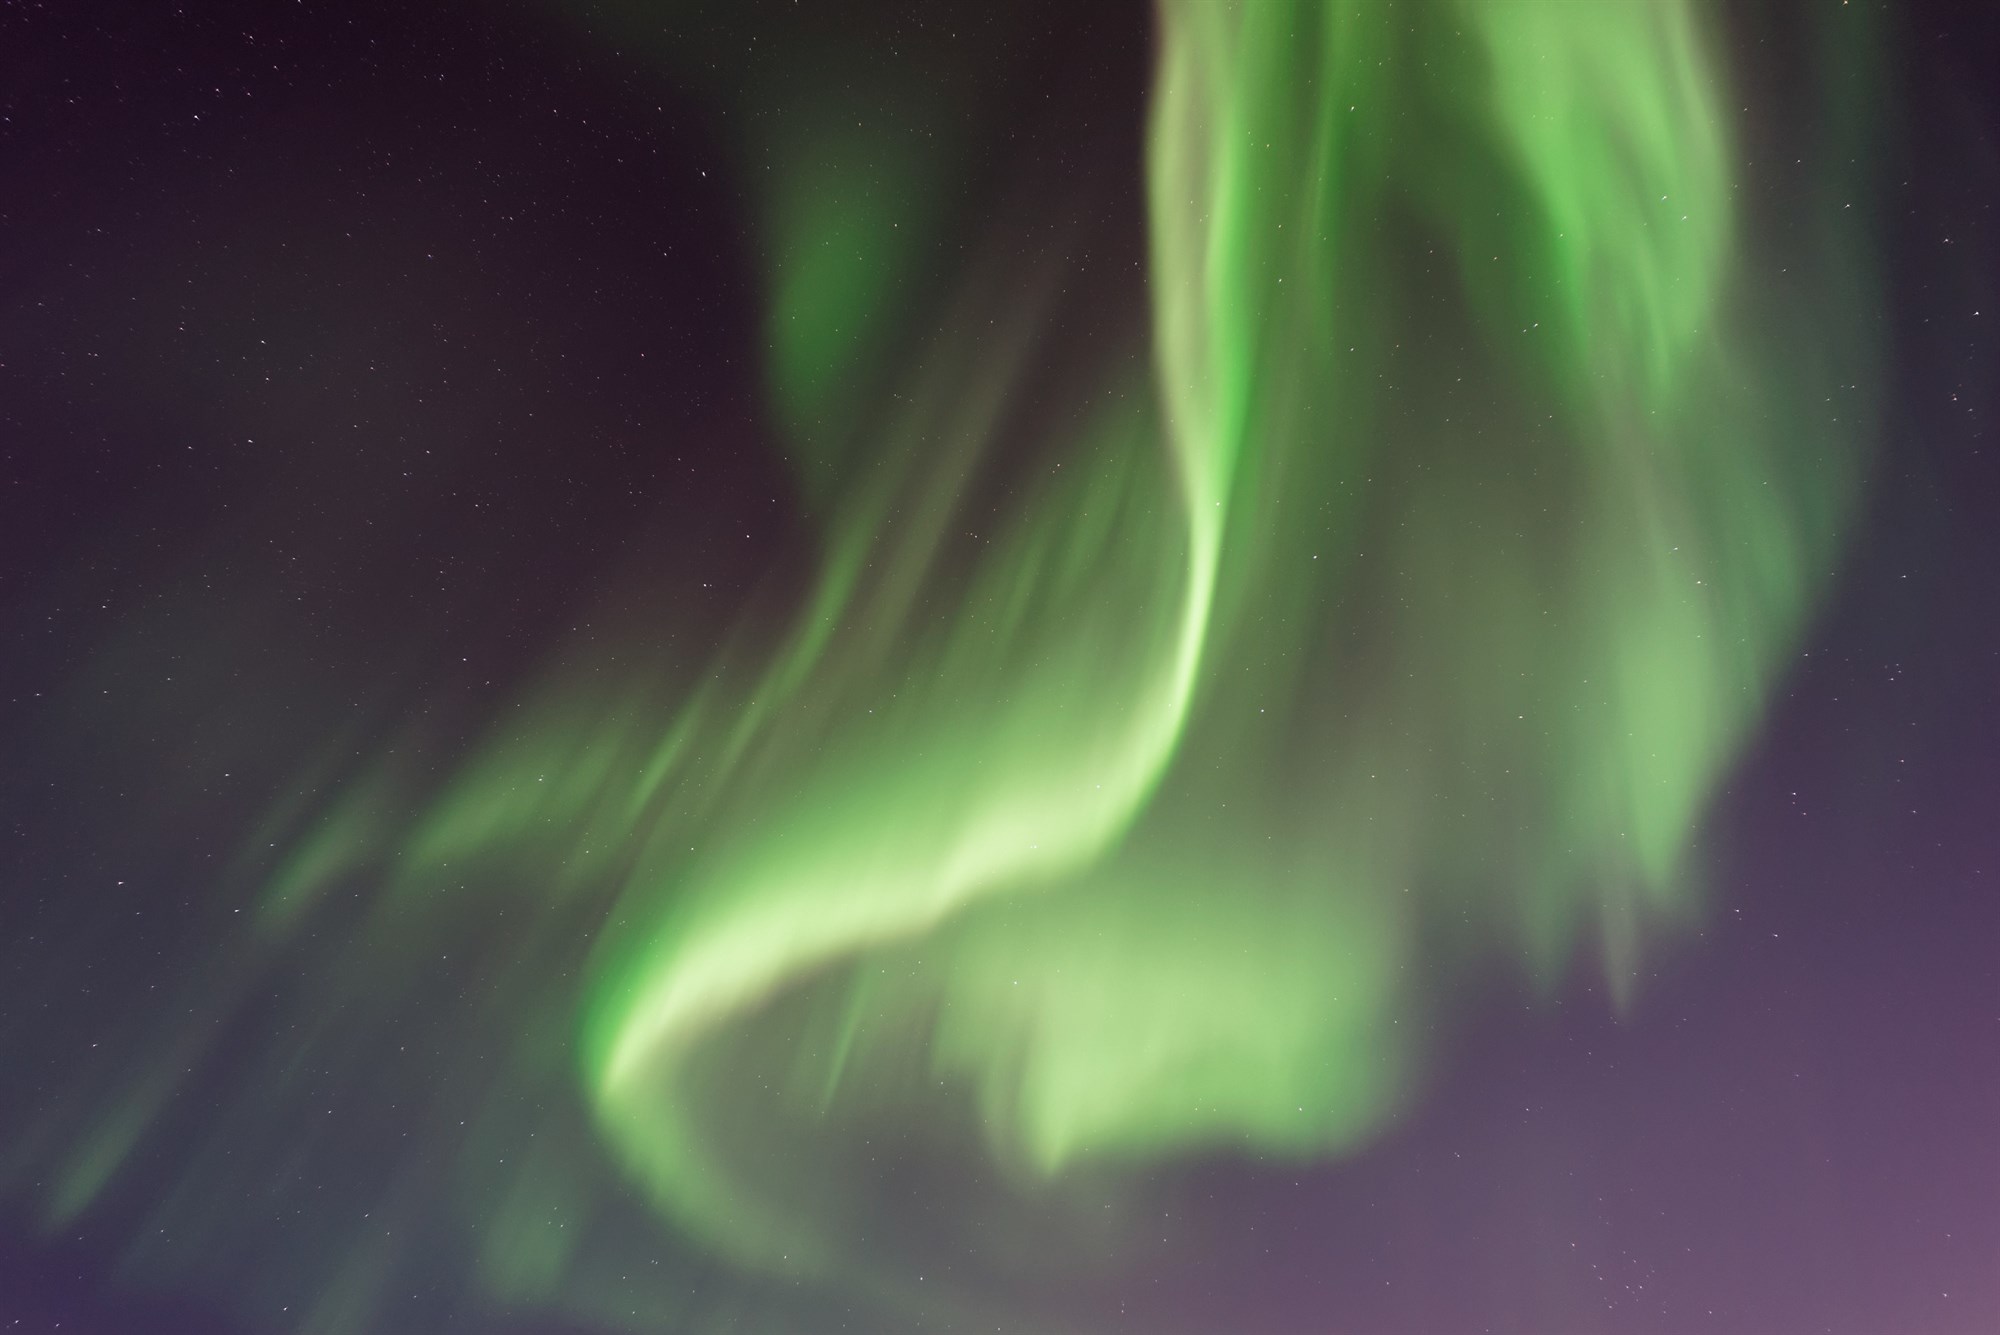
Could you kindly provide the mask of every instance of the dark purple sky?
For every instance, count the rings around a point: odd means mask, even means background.
[[[127,798],[166,717],[215,716],[202,741],[275,782],[271,740],[328,701],[399,701],[444,683],[441,747],[471,734],[495,692],[523,677],[640,533],[659,572],[713,601],[682,634],[715,637],[750,584],[797,556],[783,531],[713,554],[785,482],[756,451],[755,298],[742,205],[723,185],[713,117],[654,85],[641,61],[563,44],[528,8],[449,3],[414,18],[398,6],[12,6],[0,11],[0,827],[0,935],[31,921],[35,940],[0,954],[0,1144],[57,1115],[66,1041],[149,1003],[144,989],[203,958],[204,939],[81,889],[117,855],[149,858],[178,904],[198,901],[214,848],[255,806],[223,792],[162,814]],[[1200,1244],[1088,1294],[1085,1317],[1109,1333],[1200,1328],[1229,1334],[1978,1335],[2000,1329],[2000,448],[2000,20],[1984,6],[1919,3],[1887,23],[1884,441],[1857,535],[1763,729],[1721,792],[1700,853],[1715,895],[1700,935],[1660,954],[1624,1020],[1581,977],[1548,1006],[1495,982],[1471,992],[1408,1116],[1357,1158],[1287,1176],[1217,1163],[1186,1189]],[[32,1224],[40,1166],[0,1160],[0,1331],[255,1335],[228,1274],[134,1285],[120,1266],[150,1190],[174,1174],[172,1137],[150,1146],[134,1187],[57,1237]],[[1027,134],[1011,153],[1063,180],[1122,172],[1105,197],[1135,200],[1146,8],[1039,6],[1008,57],[1069,100],[1065,136]],[[70,728],[49,711],[115,633],[152,652],[173,636],[121,621],[173,571],[207,571],[175,636],[257,606],[258,639],[228,648],[240,668]],[[411,1241],[431,1283],[402,1329],[502,1328],[459,1303],[466,1258],[443,1234]],[[341,414],[408,424],[330,454],[306,437]],[[648,446],[663,426],[715,445],[663,456]],[[284,660],[285,695],[258,666]],[[452,505],[448,529],[413,521]]]

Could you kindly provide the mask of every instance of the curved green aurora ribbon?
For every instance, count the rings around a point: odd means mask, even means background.
[[[1685,854],[1704,803],[1801,623],[1853,481],[1855,426],[1813,420],[1826,370],[1774,366],[1777,334],[1805,317],[1769,309],[1744,272],[1725,81],[1693,5],[1188,3],[1165,5],[1148,163],[1157,414],[1118,405],[1070,447],[1076,479],[1038,493],[944,599],[927,565],[962,512],[971,460],[987,450],[1033,301],[975,292],[968,311],[1014,310],[1009,338],[957,347],[919,380],[914,415],[832,522],[826,590],[757,698],[757,780],[718,813],[701,857],[641,869],[630,893],[659,923],[604,973],[592,1012],[588,1082],[604,1135],[674,1216],[743,1259],[810,1271],[842,1262],[838,1225],[868,1188],[842,1160],[871,1124],[974,1124],[1014,1195],[1031,1196],[1078,1163],[1135,1163],[1216,1146],[1301,1156],[1350,1146],[1391,1109],[1416,1048],[1415,1019],[1449,961],[1500,947],[1552,978],[1589,928],[1622,992],[1643,921],[1689,908]]]

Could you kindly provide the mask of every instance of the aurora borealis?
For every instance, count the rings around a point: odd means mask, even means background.
[[[1167,0],[1154,7],[462,3],[414,16],[393,8],[28,20],[7,101],[13,289],[5,327],[9,688],[0,1321],[100,1330],[1291,1335],[1295,1332],[1981,1330],[2000,1317],[2000,1070],[1993,973],[2000,480],[1984,452],[2000,160],[1978,54],[2000,52],[1993,25],[1887,6]]]

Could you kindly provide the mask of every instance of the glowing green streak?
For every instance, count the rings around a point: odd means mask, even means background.
[[[790,830],[738,852],[697,889],[619,1007],[594,1078],[600,1113],[647,1169],[672,1173],[679,1192],[692,1189],[725,1218],[726,1185],[702,1186],[701,1149],[676,1143],[671,1102],[659,1097],[691,1050],[720,1023],[829,961],[916,935],[998,891],[1039,887],[1082,866],[1122,830],[1161,771],[1190,699],[1212,573],[1189,564],[1187,593],[1137,626],[1133,642],[1107,637],[1050,643],[1044,623],[1021,615],[1024,587],[1078,606],[1063,623],[1130,628],[1113,601],[1128,585],[1101,586],[1103,543],[1131,536],[1108,525],[1071,530],[1045,520],[1016,535],[971,586],[966,617],[949,633],[923,700],[881,702],[882,727],[917,726],[934,735],[911,753],[883,756],[872,741],[858,741],[844,759],[855,768],[811,786],[789,812]],[[1133,516],[1126,467],[1113,455],[1106,469],[1085,481],[1074,511],[1054,510],[1057,521],[1075,521],[1094,509]],[[989,654],[1032,664],[998,696]],[[974,701],[988,719],[969,726],[954,719],[960,700]],[[732,1230],[766,1241],[775,1225]],[[959,772],[966,756],[982,756],[977,773]],[[1123,661],[1131,664],[1122,680],[1104,670]],[[1172,560],[1170,529],[1157,551]],[[1100,683],[1113,687],[1115,703],[1098,695]],[[1170,493],[1153,503],[1180,510]]]
[[[1600,382],[1637,372],[1654,404],[1672,395],[1694,345],[1716,312],[1723,258],[1731,246],[1726,112],[1687,7],[1671,5],[1554,7],[1466,4],[1462,10],[1492,55],[1495,133],[1511,147],[1544,220],[1556,314],[1571,345],[1565,355]]]

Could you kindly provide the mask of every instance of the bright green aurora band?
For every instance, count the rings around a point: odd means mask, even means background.
[[[779,639],[749,629],[666,692],[624,669],[561,667],[410,821],[391,764],[353,778],[319,818],[273,817],[287,859],[264,893],[252,950],[277,949],[333,887],[364,877],[382,890],[343,970],[417,969],[495,867],[531,884],[484,907],[525,937],[586,933],[595,944],[579,975],[493,984],[539,997],[515,1064],[581,1083],[601,1151],[672,1226],[739,1271],[833,1286],[892,1322],[996,1302],[980,1285],[885,1259],[978,1252],[991,1273],[1054,1272],[1116,1254],[1127,1215],[1173,1164],[1220,1153],[1299,1161],[1360,1147],[1406,1097],[1441,1001],[1499,959],[1553,989],[1586,946],[1621,1000],[1635,982],[1647,927],[1690,922],[1698,907],[1689,851],[1706,803],[1800,636],[1857,487],[1866,424],[1859,226],[1836,171],[1807,193],[1782,263],[1760,252],[1741,200],[1738,108],[1708,9],[1697,4],[1174,2],[1161,7],[1146,159],[1151,363],[1109,357],[1025,452],[1018,403],[1065,276],[996,258],[966,264],[920,360],[859,395],[898,308],[896,277],[931,241],[867,206],[843,164],[867,154],[783,119],[767,145],[773,399],[819,525],[817,572]],[[585,1227],[589,1174],[532,1156],[470,1215],[484,1274],[505,1300],[558,1303],[606,1326],[693,1328],[682,1298],[616,1310],[594,1299]],[[73,1147],[51,1213],[84,1210],[144,1121],[183,1045]],[[315,1312],[312,1329],[367,1329],[366,1299],[347,1294]],[[1034,459],[994,514],[992,469]],[[926,1198],[921,1228],[892,1203]]]

